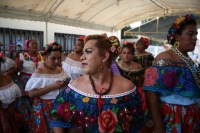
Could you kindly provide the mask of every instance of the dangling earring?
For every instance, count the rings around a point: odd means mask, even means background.
[[[178,44],[180,43],[176,41],[174,44],[174,48],[177,48],[178,49],[180,44]]]
[[[102,64],[102,65],[98,67],[97,72],[101,72],[103,67],[102,67],[104,63],[103,61]]]

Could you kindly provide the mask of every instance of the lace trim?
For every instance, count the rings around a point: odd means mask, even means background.
[[[118,67],[126,72],[130,72],[129,71],[127,68],[125,68],[123,69],[122,65],[118,62],[116,62],[116,63]],[[140,69],[135,69],[130,71],[132,73],[136,73],[142,71],[143,70],[140,64],[141,69],[140,67]]]
[[[131,90],[126,92],[113,95],[103,95],[102,98],[113,98],[125,96],[132,93],[136,90],[136,86]],[[99,97],[99,95],[91,94],[86,93],[77,89],[70,84],[68,84],[69,87],[76,92],[80,94],[88,97],[97,98]]]
[[[6,85],[7,86],[0,87],[0,90],[3,90],[9,88],[13,85],[14,85],[14,84],[13,80],[12,82]]]
[[[77,61],[75,61],[69,58],[67,58],[62,62],[69,64],[69,65],[78,67],[83,68],[82,65],[82,63]]]
[[[159,60],[154,60],[152,63],[152,65],[161,66],[172,66],[183,67],[187,67],[185,63],[181,61],[174,61],[167,59],[157,59]]]
[[[57,74],[46,74],[34,73],[32,74],[32,78],[60,78],[65,75],[65,73],[63,69],[62,72]],[[66,75],[67,75],[67,74],[66,73]]]

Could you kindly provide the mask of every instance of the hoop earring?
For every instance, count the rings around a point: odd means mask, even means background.
[[[101,64],[97,69],[97,72],[101,72],[102,71],[104,62],[102,62],[102,66]]]
[[[174,44],[174,48],[179,48],[179,44],[180,46],[179,42],[176,41]]]

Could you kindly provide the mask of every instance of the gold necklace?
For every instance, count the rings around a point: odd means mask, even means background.
[[[122,59],[122,63],[123,75],[125,76],[129,76],[133,65],[133,64],[132,60],[131,63],[128,70],[127,70],[126,67],[125,69],[123,65],[123,61]],[[126,70],[128,71],[128,74],[126,74],[125,70],[126,72]]]
[[[186,63],[186,65],[190,70],[200,90],[200,71],[198,67],[197,68],[196,64],[194,64],[194,68],[193,70],[192,66],[188,61],[190,60],[192,59],[189,57],[189,60],[188,59],[188,57],[184,56],[177,48],[173,47],[171,48],[175,53],[175,54],[179,56],[181,59],[182,60]],[[194,71],[195,68],[197,72]]]

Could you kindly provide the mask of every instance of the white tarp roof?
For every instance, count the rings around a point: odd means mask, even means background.
[[[152,18],[166,16],[182,16],[189,13],[192,13],[200,17],[200,0],[0,0],[0,17],[39,21],[43,21],[66,25],[79,27],[93,29],[109,31],[118,30],[134,22],[140,21],[148,18]]]

